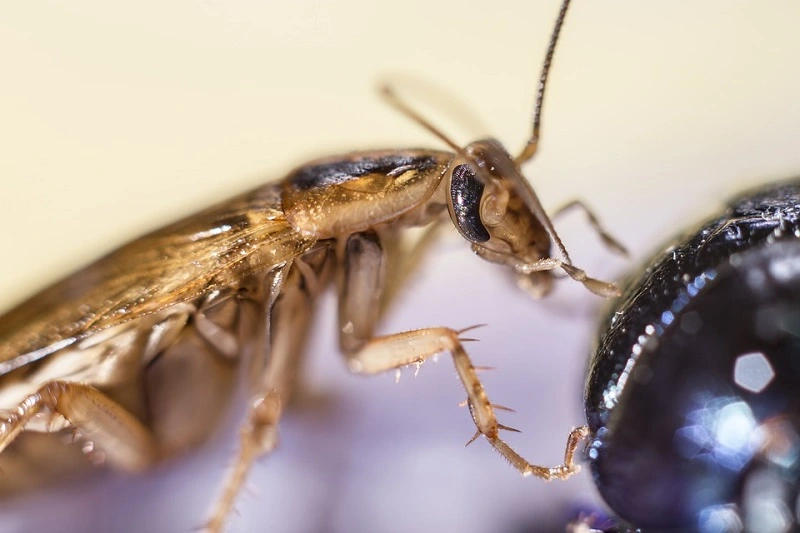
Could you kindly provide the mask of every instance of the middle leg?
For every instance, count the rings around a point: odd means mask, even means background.
[[[446,327],[431,327],[375,337],[374,332],[382,306],[382,289],[386,285],[387,257],[378,234],[368,232],[350,236],[341,249],[341,269],[339,281],[339,307],[340,343],[350,369],[355,373],[369,375],[396,370],[409,365],[419,365],[431,357],[444,352],[451,353],[459,377],[467,393],[467,404],[477,429],[476,436],[483,435],[496,450],[524,476],[532,475],[548,480],[554,478],[565,479],[580,469],[573,461],[575,451],[586,434],[586,427],[574,429],[568,437],[563,464],[553,467],[540,466],[528,462],[499,437],[499,431],[506,428],[497,421],[494,407],[489,400],[475,368],[463,346],[462,331]]]
[[[257,459],[271,453],[278,446],[278,425],[294,388],[315,299],[324,286],[328,265],[328,249],[320,248],[293,262],[276,268],[248,294],[242,294],[251,304],[255,330],[247,341],[254,351],[250,356],[253,370],[261,379],[253,385],[255,389],[246,418],[239,435],[239,449],[205,527],[206,532],[220,532],[232,511],[250,470]]]

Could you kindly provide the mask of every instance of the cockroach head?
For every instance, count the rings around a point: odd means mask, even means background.
[[[449,174],[447,202],[452,222],[464,238],[471,243],[473,251],[486,260],[511,267],[519,274],[521,284],[537,297],[548,291],[553,281],[549,271],[530,272],[526,267],[550,256],[551,238],[535,208],[524,194],[530,188],[514,160],[497,140],[489,139],[475,142],[460,150],[453,161]]]

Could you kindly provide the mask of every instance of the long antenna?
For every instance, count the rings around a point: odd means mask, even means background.
[[[430,132],[444,142],[457,153],[461,152],[462,148],[448,137],[441,130],[419,114],[398,97],[391,87],[387,85],[383,85],[380,89],[381,94],[389,104],[390,104],[403,114]]]
[[[537,89],[533,114],[533,123],[531,136],[520,154],[515,158],[515,162],[520,165],[530,160],[536,152],[540,135],[540,128],[543,100],[548,76],[557,42],[566,14],[570,0],[564,0],[558,15],[549,43],[544,62],[542,68]]]

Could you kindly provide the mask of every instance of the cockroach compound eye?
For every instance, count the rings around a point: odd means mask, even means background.
[[[588,460],[599,492],[618,517],[644,531],[796,531],[800,480],[800,178],[755,190],[733,199],[724,211],[654,257],[643,270],[623,287],[623,295],[602,323],[599,344],[591,362],[586,392],[586,413],[590,430]]]

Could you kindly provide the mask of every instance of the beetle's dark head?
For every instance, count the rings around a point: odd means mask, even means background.
[[[520,285],[533,295],[539,297],[547,293],[552,287],[552,268],[532,271],[531,267],[550,257],[551,237],[540,218],[543,212],[530,188],[513,159],[498,141],[490,139],[471,143],[456,157],[450,169],[447,200],[451,219],[461,235],[471,243],[473,251],[486,260],[513,268],[518,277]]]

